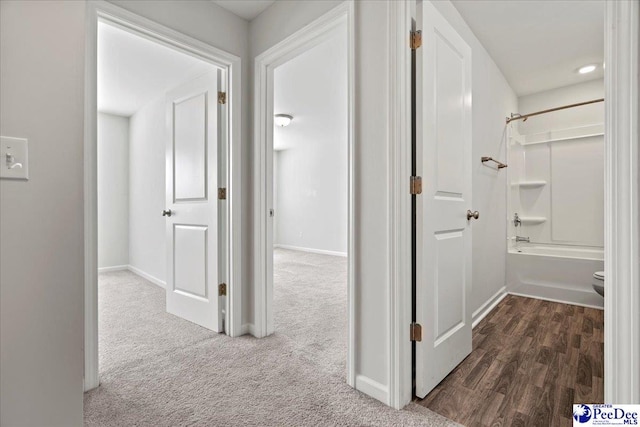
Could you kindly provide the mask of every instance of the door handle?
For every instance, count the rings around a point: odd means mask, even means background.
[[[172,211],[170,209],[166,209],[162,211],[162,216],[164,216],[171,217],[172,215]]]
[[[479,213],[478,211],[474,211],[472,212],[471,210],[467,210],[467,220],[471,220],[472,218],[474,219],[478,219],[479,217]]]

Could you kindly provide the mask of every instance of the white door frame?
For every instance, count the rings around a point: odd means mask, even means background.
[[[255,58],[254,141],[254,282],[254,321],[251,333],[257,337],[264,337],[274,332],[273,312],[273,273],[269,267],[269,257],[273,258],[273,247],[268,247],[269,219],[268,188],[273,183],[273,171],[269,164],[272,160],[273,146],[273,105],[274,101],[273,78],[275,68],[325,40],[332,35],[334,30],[339,26],[346,23],[348,38],[348,232],[347,252],[348,256],[348,329],[347,362],[347,382],[353,386],[355,382],[355,360],[354,353],[355,343],[354,270],[354,189],[354,106],[354,5],[352,0],[348,0],[261,54]]]
[[[228,294],[226,320],[227,334],[233,337],[242,335],[241,318],[242,285],[241,268],[241,169],[241,61],[239,57],[202,42],[104,1],[88,1],[87,5],[86,24],[85,94],[84,165],[84,256],[85,267],[84,288],[84,391],[98,387],[98,305],[97,240],[97,36],[98,22],[105,22],[124,30],[210,63],[226,71],[227,103],[228,110],[227,125],[228,132],[227,167],[227,216],[228,220],[227,247]]]
[[[605,338],[604,342],[605,358],[605,403],[640,403],[640,217],[640,186],[638,170],[640,166],[638,136],[639,124],[639,84],[638,80],[639,64],[640,7],[637,1],[606,1],[605,16],[605,247],[606,292],[605,303]]]
[[[388,17],[389,55],[388,85],[389,97],[389,194],[390,194],[388,231],[390,244],[389,277],[389,299],[388,306],[390,322],[389,331],[388,405],[400,410],[412,401],[412,346],[409,334],[409,326],[411,322],[411,271],[412,267],[411,252],[411,196],[409,190],[409,181],[411,174],[411,51],[409,47],[409,34],[414,28],[413,19],[416,12],[416,1],[390,1]]]

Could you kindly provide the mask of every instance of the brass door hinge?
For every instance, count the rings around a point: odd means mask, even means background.
[[[410,326],[410,341],[412,341],[421,342],[422,338],[422,327],[420,324],[416,323],[411,323]]]
[[[422,193],[422,178],[419,176],[411,176],[410,179],[410,194],[413,195],[417,195]]]
[[[218,92],[218,103],[221,104],[226,104],[226,92]]]
[[[218,199],[221,200],[226,200],[226,188],[218,188]]]
[[[218,287],[218,295],[221,296],[226,296],[227,294],[227,286],[225,283],[221,283]]]
[[[421,47],[422,45],[422,35],[420,30],[415,30],[417,31],[411,31],[410,34],[410,46],[411,50],[415,50]]]

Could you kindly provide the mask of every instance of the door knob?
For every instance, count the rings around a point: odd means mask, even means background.
[[[467,213],[467,220],[471,220],[472,218],[474,219],[478,219],[479,217],[479,213],[478,211],[474,211],[468,210]]]
[[[169,209],[167,209],[162,211],[162,216],[166,216],[171,217],[172,215],[172,211]]]

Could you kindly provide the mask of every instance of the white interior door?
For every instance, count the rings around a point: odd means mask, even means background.
[[[167,258],[167,278],[166,301],[167,312],[215,331],[221,331],[221,313],[218,292],[219,277],[218,258],[219,247],[218,242],[219,222],[217,192],[218,184],[218,107],[217,96],[218,88],[217,73],[212,72],[197,78],[167,93],[167,118],[168,136],[166,151],[166,209],[163,213],[166,218]]]
[[[471,288],[471,245],[470,222],[467,218],[467,210],[471,208],[471,49],[428,0],[424,1],[420,12],[423,44],[418,51],[418,104],[422,106],[418,114],[418,172],[423,178],[423,191],[417,202],[417,268],[416,319],[423,329],[422,341],[416,343],[416,396],[423,397],[428,393],[470,353],[472,348],[472,324],[469,300]]]

